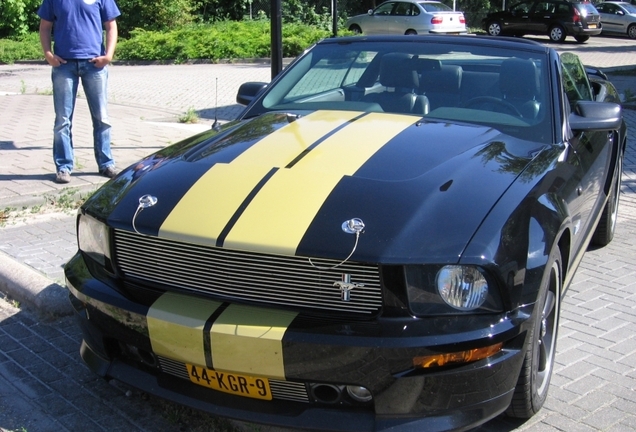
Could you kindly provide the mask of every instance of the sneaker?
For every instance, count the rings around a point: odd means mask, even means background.
[[[71,174],[67,171],[59,171],[61,172],[57,172],[55,180],[56,184],[57,183],[63,184],[70,183],[71,179]]]
[[[117,174],[117,172],[114,167],[110,166],[99,170],[99,174],[105,177],[112,178],[116,176]]]

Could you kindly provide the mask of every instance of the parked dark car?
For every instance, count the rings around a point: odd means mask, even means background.
[[[601,19],[603,23],[602,34],[619,34],[626,35],[632,39],[636,39],[636,7],[628,2],[604,2],[595,6],[601,15]]]
[[[578,43],[584,43],[591,36],[601,34],[602,26],[600,15],[592,3],[588,2],[572,2],[565,0],[530,0],[514,4],[508,10],[488,14],[482,21],[482,27],[490,36],[509,35],[514,36],[535,35],[546,35],[554,42],[563,42],[567,36],[573,36]]]
[[[502,413],[523,419],[533,416],[545,403],[554,364],[561,301],[589,244],[607,245],[615,234],[626,132],[620,105],[612,102],[616,89],[593,70],[593,84],[577,56],[526,39],[433,35],[422,37],[392,36],[329,38],[308,49],[270,83],[247,83],[238,90],[237,101],[250,102],[237,120],[167,147],[126,169],[91,196],[78,212],[78,252],[65,267],[66,281],[84,338],[79,352],[92,372],[216,415],[297,429],[357,431],[410,430],[468,430]]]

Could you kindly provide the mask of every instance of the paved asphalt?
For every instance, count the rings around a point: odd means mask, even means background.
[[[187,410],[118,383],[99,380],[82,364],[78,352],[81,336],[72,318],[63,282],[62,266],[76,251],[74,211],[63,211],[69,198],[93,191],[107,179],[97,176],[92,151],[90,119],[85,101],[79,100],[75,115],[76,170],[69,185],[55,185],[51,145],[53,117],[49,66],[38,64],[0,65],[0,219],[4,209],[13,209],[13,216],[0,222],[0,431],[187,431],[228,430],[232,427],[262,431],[275,429],[235,423],[228,425],[202,413]],[[607,248],[588,251],[563,303],[555,369],[547,404],[534,418],[524,424],[501,417],[489,422],[478,431],[636,431],[636,422],[636,168],[636,148],[632,132],[625,160],[617,236]],[[113,151],[119,168],[124,168],[149,153],[210,127],[215,117],[224,122],[235,117],[242,109],[233,101],[239,84],[246,81],[270,81],[271,71],[268,63],[128,66],[114,63],[110,68],[109,108],[113,129]],[[576,52],[586,64],[607,70],[622,95],[636,96],[636,76],[617,75],[617,70],[636,68],[636,40],[598,37],[582,45],[572,41],[553,45],[557,50]],[[182,124],[177,121],[190,110],[196,110],[201,120],[196,124]],[[636,111],[627,108],[624,114],[632,131],[636,130]]]

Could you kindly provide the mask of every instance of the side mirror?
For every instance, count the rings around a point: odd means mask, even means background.
[[[369,9],[367,13],[369,14],[367,15],[372,15],[373,13],[373,9]]]
[[[620,129],[622,121],[622,109],[619,104],[606,102],[578,101],[575,105],[573,111],[569,116],[569,122],[571,130],[576,131],[595,131]]]
[[[248,106],[269,84],[262,82],[248,82],[242,84],[239,88],[236,98],[236,102],[242,105]]]

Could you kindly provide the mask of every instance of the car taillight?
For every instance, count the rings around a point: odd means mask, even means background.
[[[581,20],[580,16],[580,12],[576,9],[574,9],[573,22],[576,23],[580,22]]]
[[[444,19],[440,16],[433,16],[433,18],[431,20],[431,24],[442,24],[443,20]]]
[[[462,14],[462,16],[460,16],[460,22],[461,24],[465,24],[466,22],[465,18]]]

